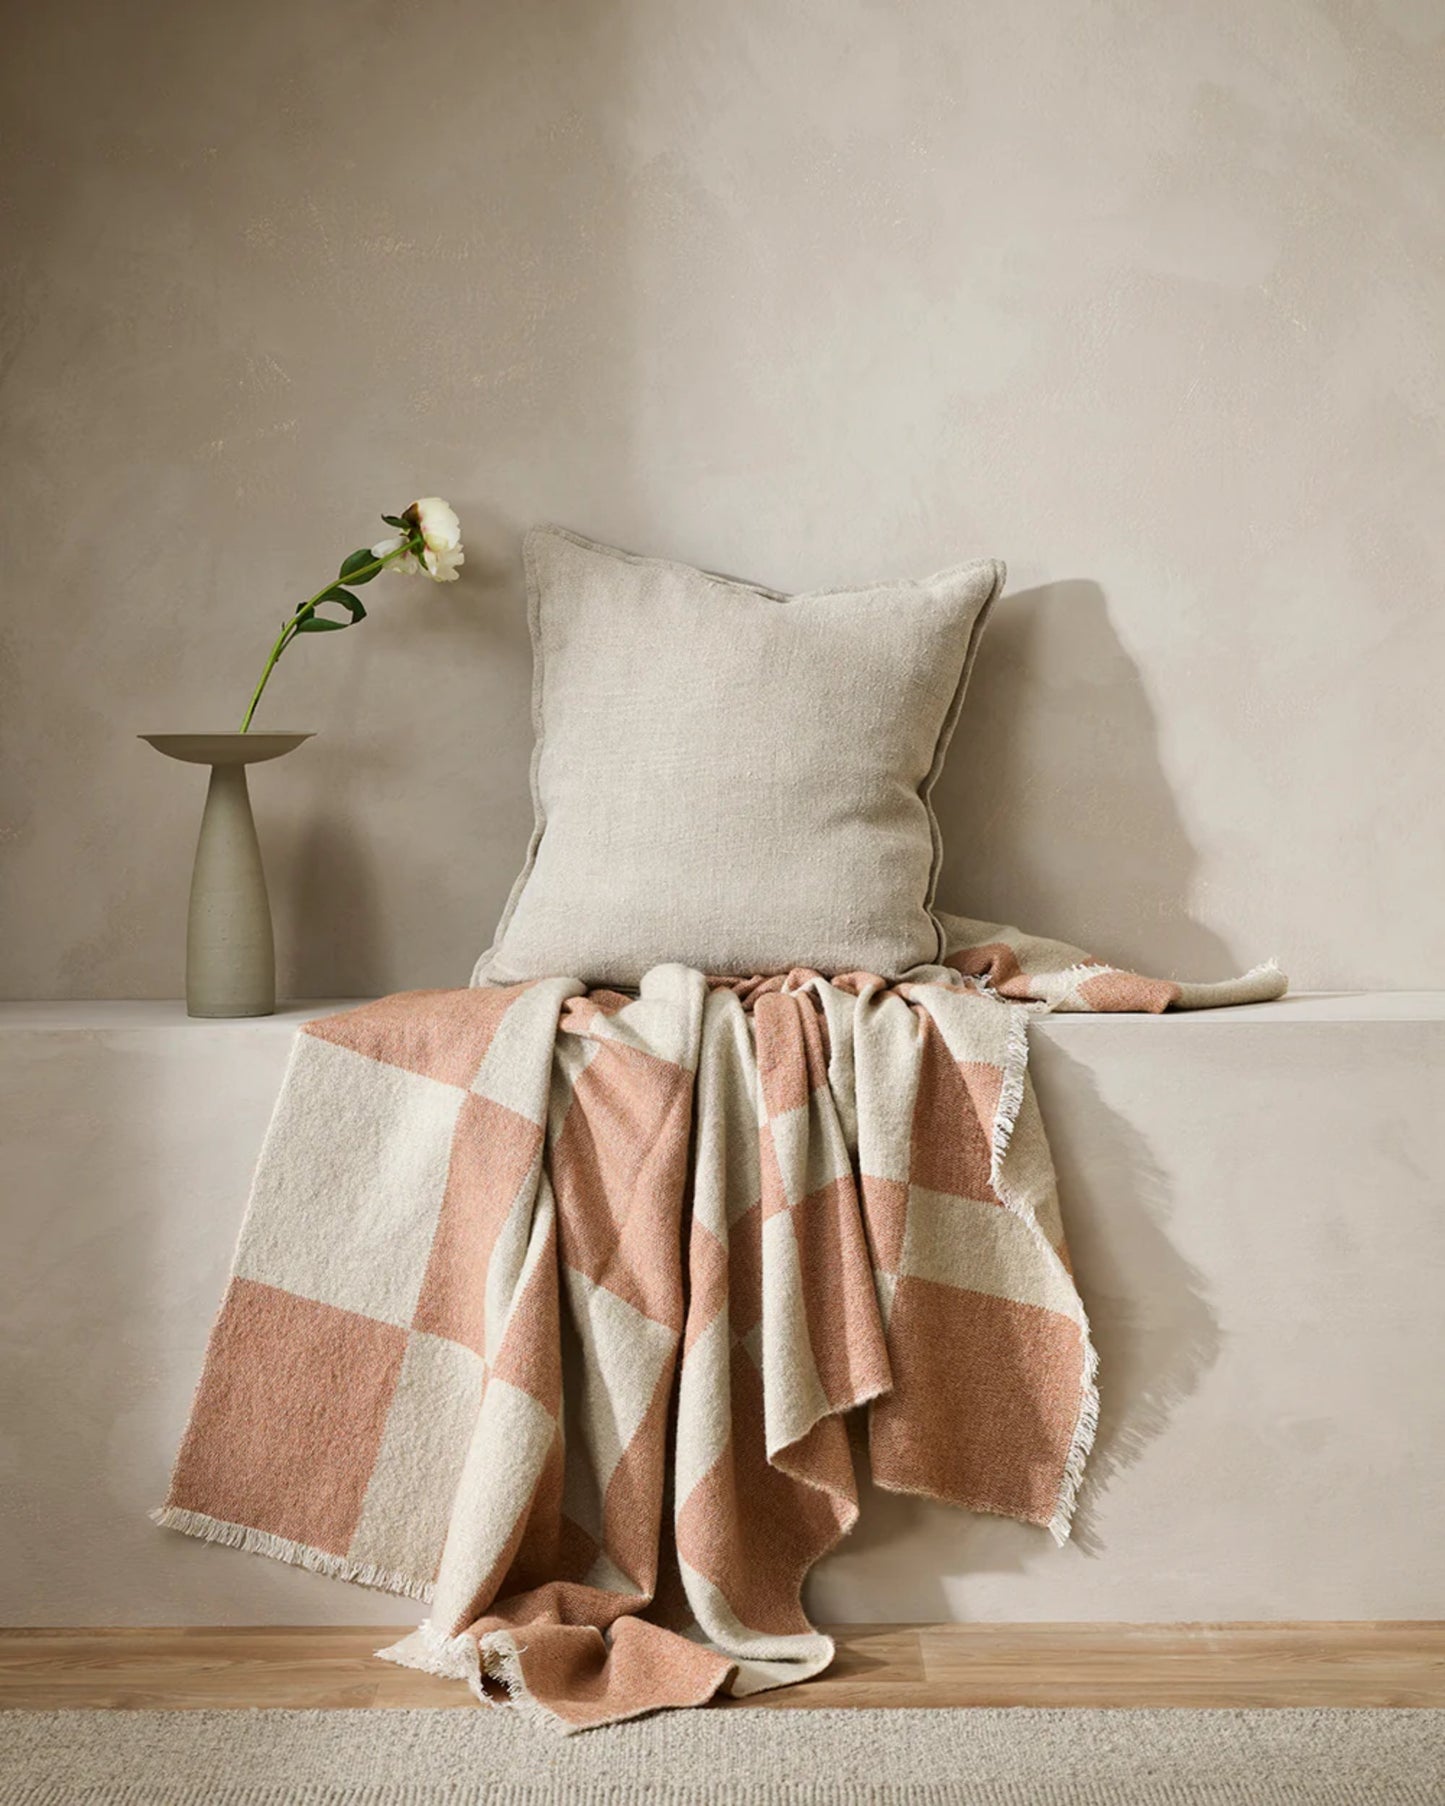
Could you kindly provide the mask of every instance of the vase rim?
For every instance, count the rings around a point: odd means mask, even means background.
[[[185,762],[214,765],[241,765],[269,760],[283,755],[314,736],[314,731],[262,731],[141,733],[137,736],[166,756]]]

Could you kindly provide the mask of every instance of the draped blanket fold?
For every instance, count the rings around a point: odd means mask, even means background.
[[[1093,1348],[1065,1248],[1047,1147],[1027,1072],[1027,1018],[1043,1009],[1156,1010],[1269,998],[1285,987],[1272,966],[1227,985],[1184,987],[1127,974],[1008,928],[953,920],[949,960],[891,985],[865,974],[720,981],[676,965],[654,968],[635,995],[586,989],[570,979],[403,995],[307,1024],[297,1037],[161,1524],[430,1602],[430,1619],[385,1655],[472,1682],[499,1681],[523,1710],[565,1731],[809,1678],[833,1657],[800,1604],[808,1570],[851,1529],[859,1507],[846,1415],[866,1406],[866,1452],[876,1484],[1034,1523],[1065,1538],[1096,1415]]]

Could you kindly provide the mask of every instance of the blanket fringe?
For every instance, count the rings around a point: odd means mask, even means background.
[[[1098,1360],[1086,1319],[1079,1325],[1084,1358],[1080,1407],[1070,1444],[1054,1513],[1047,1527],[1056,1544],[1062,1547],[1068,1539],[1087,1460],[1097,1432],[1100,1402],[1097,1381]]]
[[[206,1541],[243,1550],[374,1589],[430,1602],[432,1586],[369,1564],[357,1562],[271,1533],[171,1505],[153,1510],[149,1517],[159,1525]]]
[[[452,1636],[441,1631],[432,1620],[426,1619],[412,1632],[394,1644],[374,1652],[377,1658],[449,1679],[464,1680],[476,1696],[488,1705],[492,1704],[482,1685],[482,1672],[477,1640],[463,1632]]]
[[[1033,1012],[1026,1008],[1011,1006],[1001,1089],[994,1117],[990,1178],[995,1191],[1002,1195],[1002,1169],[1024,1099],[1029,1051],[1029,1017]]]
[[[520,1658],[523,1652],[512,1631],[504,1629],[484,1634],[480,1639],[465,1632],[448,1635],[429,1619],[397,1643],[375,1652],[378,1658],[446,1678],[466,1681],[473,1693],[488,1707],[498,1703],[484,1690],[483,1677],[497,1681],[505,1690],[509,1704],[526,1720],[554,1731],[568,1732],[578,1728],[541,1703],[525,1684]]]
[[[510,1704],[524,1720],[554,1732],[571,1733],[580,1728],[547,1707],[532,1694],[524,1679],[520,1658],[523,1652],[510,1630],[499,1630],[484,1635],[479,1644],[480,1660],[485,1673],[504,1687]]]
[[[1014,1195],[1003,1170],[1025,1095],[1029,1054],[1029,1023],[1037,1009],[1013,1004],[1005,1054],[1004,1075],[995,1115],[990,1180],[1002,1203],[1027,1225],[1043,1257],[1057,1263],[1059,1258],[1043,1234],[1033,1210]],[[1053,1513],[1046,1527],[1060,1547],[1067,1541],[1087,1461],[1096,1435],[1099,1415],[1098,1362],[1086,1315],[1081,1312],[1078,1324],[1083,1358],[1083,1366],[1080,1404]],[[1096,967],[1078,969],[1096,973]]]

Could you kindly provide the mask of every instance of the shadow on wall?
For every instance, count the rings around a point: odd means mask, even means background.
[[[1056,1165],[1063,1217],[1074,1275],[1087,1311],[1099,1359],[1100,1409],[1098,1430],[1075,1517],[1072,1540],[1089,1555],[1104,1548],[1099,1526],[1111,1481],[1132,1466],[1166,1429],[1178,1405],[1192,1395],[1219,1354],[1221,1338],[1204,1277],[1172,1244],[1166,1232],[1171,1201],[1168,1183],[1143,1134],[1104,1102],[1088,1065],[1036,1034],[1030,1064]]]
[[[1102,957],[1171,975],[1210,978],[1239,969],[1227,942],[1190,917],[1189,900],[1197,860],[1161,762],[1156,717],[1140,675],[1110,624],[1105,594],[1094,581],[1067,580],[1008,595],[999,603],[984,636],[962,717],[933,798],[946,847],[939,896],[943,908],[1075,942]]]
[[[347,823],[318,810],[291,852],[289,864],[292,923],[288,954],[293,970],[304,974],[303,995],[318,998],[347,998],[364,990],[362,975],[374,970],[382,961],[376,888],[370,860]]]

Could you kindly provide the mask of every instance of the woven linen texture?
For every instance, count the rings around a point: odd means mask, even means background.
[[[788,596],[661,560],[632,557],[551,527],[528,533],[525,548],[534,666],[533,838],[526,863],[475,979],[499,984],[568,972],[589,983],[635,984],[661,959],[737,976],[808,966],[829,974],[865,970],[893,977],[943,954],[943,934],[933,906],[941,843],[929,796],[954,727],[983,625],[1005,578],[1003,564],[980,560],[924,580]]]

